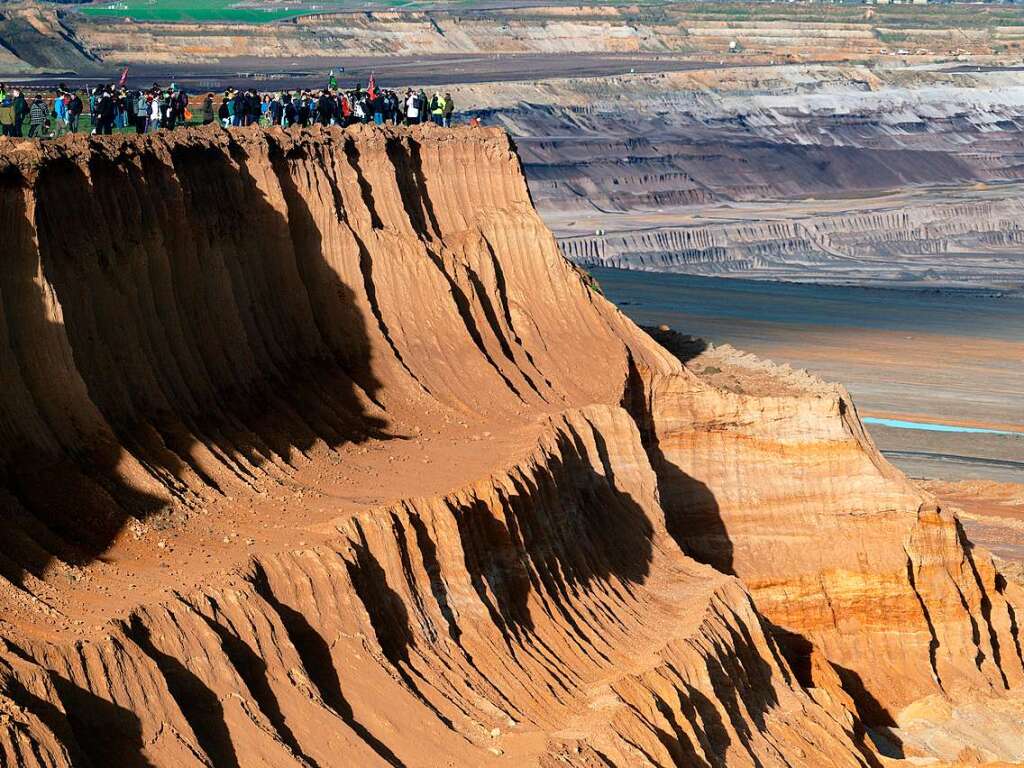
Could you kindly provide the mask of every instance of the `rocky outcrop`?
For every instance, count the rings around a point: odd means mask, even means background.
[[[706,374],[703,386],[681,385],[673,378],[655,379],[648,404],[652,443],[669,528],[687,554],[743,579],[766,617],[778,627],[796,668],[813,679],[811,653],[818,648],[830,661],[870,722],[895,724],[895,715],[909,703],[933,693],[957,697],[983,691],[997,696],[1020,688],[1024,678],[1017,604],[1007,598],[1005,581],[997,574],[990,555],[971,546],[958,520],[920,492],[881,458],[861,424],[848,394],[840,387],[774,368],[726,348],[706,350],[695,356],[684,348],[691,368]]]
[[[491,765],[502,755],[520,765],[781,764],[856,766],[868,764],[853,744],[853,719],[838,701],[821,707],[797,686],[738,581],[686,559],[666,534],[657,503],[656,482],[632,421],[624,411],[604,407],[555,416],[544,428],[533,451],[503,473],[437,499],[414,499],[335,522],[336,536],[326,545],[252,561],[220,586],[192,594],[173,594],[109,625],[105,638],[70,647],[22,641],[5,649],[12,671],[4,681],[12,712],[6,756],[16,765],[35,753],[62,764],[198,765]]]
[[[88,474],[74,480],[90,497],[98,527],[123,520],[123,508],[144,514],[169,502],[188,504],[202,489],[252,486],[316,445],[337,445],[372,432],[386,411],[413,414],[433,402],[461,414],[501,414],[617,399],[626,371],[622,350],[629,323],[595,301],[562,259],[530,206],[529,194],[507,142],[493,132],[430,133],[353,132],[296,138],[256,134],[235,140],[218,131],[132,142],[74,142],[37,151],[26,144],[8,145],[3,224],[15,246],[1,284],[6,328],[3,460],[16,476],[74,455],[87,457]],[[58,534],[69,524],[79,542],[80,503],[34,497],[35,477],[19,482],[21,504],[40,511]],[[531,311],[528,297],[540,290],[545,304],[567,309],[546,318]],[[525,254],[529,244],[545,243],[541,256],[513,265],[501,256],[510,251]],[[605,376],[578,378],[575,369],[603,356]],[[661,366],[666,356],[649,343],[637,351]],[[453,185],[447,167],[476,169]]]
[[[952,516],[937,509],[876,454],[844,393],[749,363],[697,368],[692,350],[666,351],[603,300],[561,255],[534,210],[515,151],[504,132],[481,129],[222,130],[213,127],[170,134],[0,144],[0,225],[12,245],[0,270],[0,503],[4,508],[0,639],[0,755],[15,765],[533,765],[878,765],[864,731],[913,698],[1011,691],[1022,683],[1016,614],[987,558],[967,542]],[[758,369],[742,395],[722,373]]]

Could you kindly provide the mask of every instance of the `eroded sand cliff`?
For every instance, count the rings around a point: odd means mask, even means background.
[[[615,765],[879,765],[864,728],[897,724],[903,707],[921,700],[1011,706],[1024,676],[1018,622],[1024,604],[956,523],[877,455],[844,391],[727,351],[696,349],[668,336],[661,347],[601,298],[563,257],[532,205],[514,148],[500,130],[427,128],[291,132],[197,130],[165,135],[0,144],[0,228],[11,233],[0,270],[0,503],[4,538],[0,676],[0,756],[14,765]],[[1020,758],[986,741],[983,758]]]

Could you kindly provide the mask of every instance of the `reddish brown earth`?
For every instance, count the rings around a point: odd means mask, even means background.
[[[514,148],[500,130],[360,129],[344,131],[184,131],[169,135],[0,143],[0,230],[9,233],[0,270],[0,526],[0,762],[13,765],[136,766],[876,766],[897,760],[878,753],[865,731],[887,734],[886,754],[1014,762],[1022,740],[1012,721],[1024,677],[1018,622],[1024,600],[950,514],[886,463],[866,435],[845,390],[725,348],[709,349],[668,333],[655,342],[597,294],[563,257],[533,207]],[[920,739],[902,713],[940,707],[966,708],[1008,739],[949,717]]]

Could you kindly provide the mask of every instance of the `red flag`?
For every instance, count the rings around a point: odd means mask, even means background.
[[[372,99],[376,97],[377,93],[377,89],[374,75],[375,74],[371,73],[368,83],[367,90],[367,95]]]
[[[119,83],[119,87],[123,87],[126,85],[128,74],[129,68],[126,66],[120,78]]]

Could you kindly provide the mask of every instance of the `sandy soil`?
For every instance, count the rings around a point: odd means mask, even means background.
[[[921,487],[934,494],[944,503],[955,508],[971,541],[990,550],[998,559],[1000,569],[1004,576],[1024,586],[1024,484],[969,481],[954,482],[934,481],[922,481]]]
[[[34,610],[5,612],[4,620],[19,623],[23,631],[54,637],[70,632],[84,637],[103,630],[103,622],[171,589],[196,589],[261,553],[277,552],[290,546],[306,547],[338,536],[334,523],[358,511],[391,504],[403,499],[442,495],[484,477],[520,457],[536,440],[538,426],[507,421],[481,425],[433,418],[425,411],[415,425],[389,424],[390,439],[371,439],[361,444],[347,444],[334,451],[319,450],[275,491],[258,495],[213,495],[198,512],[153,518],[127,526],[100,557],[82,566],[53,565],[64,572],[38,586],[46,593],[39,598],[53,609],[45,616]]]

